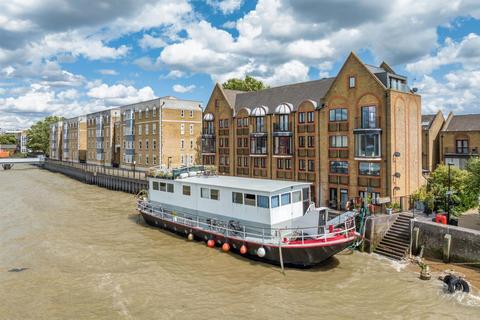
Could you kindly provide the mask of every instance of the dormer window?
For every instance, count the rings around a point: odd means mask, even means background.
[[[349,88],[355,88],[356,84],[356,77],[354,76],[349,76]]]

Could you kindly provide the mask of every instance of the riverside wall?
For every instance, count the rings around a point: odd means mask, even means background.
[[[413,246],[412,250],[414,254],[417,254],[422,246],[424,247],[423,256],[427,258],[440,259],[452,262],[476,262],[480,261],[480,231],[454,226],[441,224],[429,221],[420,221],[416,220],[413,227],[418,229],[418,238],[413,237]],[[446,250],[447,241],[449,241],[449,248],[448,257]]]
[[[122,169],[116,170],[109,168],[103,168],[99,166],[65,163],[66,162],[46,160],[42,167],[47,170],[60,173],[84,183],[91,184],[106,188],[111,190],[122,191],[129,193],[136,194],[144,189],[148,189],[148,182],[145,177],[144,173],[140,173]]]

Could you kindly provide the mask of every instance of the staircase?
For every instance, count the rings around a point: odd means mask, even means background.
[[[395,221],[388,230],[383,238],[374,251],[376,253],[387,257],[396,260],[400,260],[404,259],[408,251],[410,244],[410,221],[413,217],[410,215],[405,213],[399,215]]]

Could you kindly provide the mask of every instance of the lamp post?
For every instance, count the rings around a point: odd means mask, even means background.
[[[450,217],[451,213],[450,211],[451,193],[452,195],[451,186],[451,165],[452,167],[453,163],[448,163],[448,190],[446,195],[447,197],[447,224],[451,223],[450,222]]]
[[[136,162],[134,159],[133,164],[133,178],[135,178],[135,170]]]

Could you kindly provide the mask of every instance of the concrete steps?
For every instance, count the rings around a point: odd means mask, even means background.
[[[412,218],[412,216],[408,214],[400,214],[385,235],[374,251],[376,253],[397,261],[404,259],[408,251],[410,244],[410,221]]]

